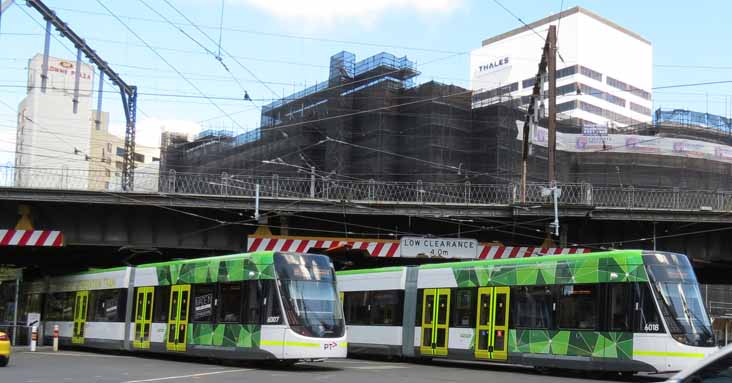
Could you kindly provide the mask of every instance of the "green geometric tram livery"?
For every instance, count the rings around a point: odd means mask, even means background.
[[[685,255],[637,250],[529,258],[434,264],[423,266],[344,271],[337,273],[349,334],[349,352],[388,354],[412,357],[494,361],[534,366],[629,372],[678,370],[714,351],[711,328],[691,265]]]
[[[60,344],[82,345],[86,347],[167,353],[183,353],[202,356],[241,359],[304,360],[346,356],[346,340],[345,325],[335,283],[335,273],[328,258],[320,255],[270,252],[253,253],[150,264],[96,271],[54,278],[34,283],[36,294],[45,294],[44,333],[48,339],[55,324],[60,326]]]

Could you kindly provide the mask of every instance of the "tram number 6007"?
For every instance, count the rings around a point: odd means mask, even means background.
[[[430,255],[433,257],[447,257],[449,254],[448,250],[438,249],[431,249],[430,251]]]
[[[660,327],[658,323],[647,323],[646,325],[645,323],[644,330],[647,332],[656,332],[660,330]]]

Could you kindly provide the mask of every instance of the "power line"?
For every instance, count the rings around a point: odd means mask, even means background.
[[[219,105],[209,98],[206,94],[184,75],[173,65],[154,49],[138,34],[118,17],[100,0],[95,1],[101,6],[133,35],[147,46],[152,52],[172,69],[193,88],[205,98],[217,109],[222,113],[228,115]],[[242,129],[244,129],[236,120],[229,116],[229,119],[236,125]]]

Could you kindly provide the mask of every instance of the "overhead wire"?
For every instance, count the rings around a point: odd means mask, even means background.
[[[212,100],[194,83],[184,75],[171,63],[163,56],[148,44],[146,40],[141,37],[135,30],[125,23],[100,0],[95,1],[101,6],[121,24],[128,31],[147,46],[157,57],[177,73],[185,81],[200,94],[206,98],[208,98],[209,103],[222,113],[227,114],[217,103]],[[229,118],[234,124],[242,129],[245,129],[234,118],[229,116]]]

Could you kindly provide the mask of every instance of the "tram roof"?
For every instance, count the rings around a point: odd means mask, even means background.
[[[189,264],[204,263],[222,261],[238,260],[247,259],[252,261],[257,264],[272,264],[275,251],[259,251],[261,252],[242,253],[219,256],[199,258],[151,263],[138,265],[137,268],[143,268],[167,266]]]
[[[610,251],[576,254],[569,254],[522,258],[487,260],[481,260],[443,263],[437,264],[428,264],[419,266],[420,269],[460,268],[485,265],[529,264],[536,264],[562,261],[600,259],[612,258],[618,260],[622,259],[635,258],[639,260],[639,263],[644,263],[641,257],[643,250],[614,250]]]
[[[579,254],[552,255],[548,256],[506,259],[496,259],[461,261],[419,265],[411,266],[421,269],[467,268],[476,266],[497,265],[528,264],[537,264],[569,260],[570,261],[613,258],[617,261],[623,260],[619,263],[627,264],[629,259],[633,259],[632,264],[639,264],[643,263],[642,254],[643,250],[614,250],[608,251]],[[341,276],[374,273],[396,272],[401,271],[409,266],[394,266],[392,267],[387,267],[364,269],[355,269],[339,271],[335,274]]]

